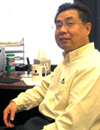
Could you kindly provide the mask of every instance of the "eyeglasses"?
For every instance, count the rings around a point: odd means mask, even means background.
[[[56,29],[59,29],[63,27],[61,26],[67,26],[65,27],[70,28],[74,27],[75,24],[81,24],[83,23],[75,22],[71,22],[65,23],[60,22],[56,23]]]

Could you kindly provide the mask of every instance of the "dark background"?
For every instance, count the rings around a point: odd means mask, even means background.
[[[92,24],[92,28],[90,36],[90,42],[95,42],[95,46],[100,52],[100,0],[73,0],[75,1],[79,1],[86,5],[87,6],[88,6],[91,11],[92,15],[92,20],[91,18]]]

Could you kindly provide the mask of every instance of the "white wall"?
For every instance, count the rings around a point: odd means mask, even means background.
[[[62,55],[62,51],[56,44],[54,36],[54,31],[55,31],[53,27],[54,23],[54,17],[56,13],[58,7],[61,3],[68,2],[73,2],[73,0],[0,0],[0,42],[9,42],[20,41],[24,36],[25,48],[25,58],[27,55],[30,59],[32,65],[34,59],[38,58],[37,57],[37,50],[41,48],[43,51],[47,51],[47,58],[50,59],[52,64],[57,64],[63,59]]]

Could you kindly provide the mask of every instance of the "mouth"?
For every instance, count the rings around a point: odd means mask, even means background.
[[[59,38],[60,42],[66,42],[70,40],[70,38]]]

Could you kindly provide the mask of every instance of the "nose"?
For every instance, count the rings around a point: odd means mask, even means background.
[[[60,33],[62,34],[65,33],[63,34],[68,33],[68,30],[66,26],[64,24],[60,29]]]

